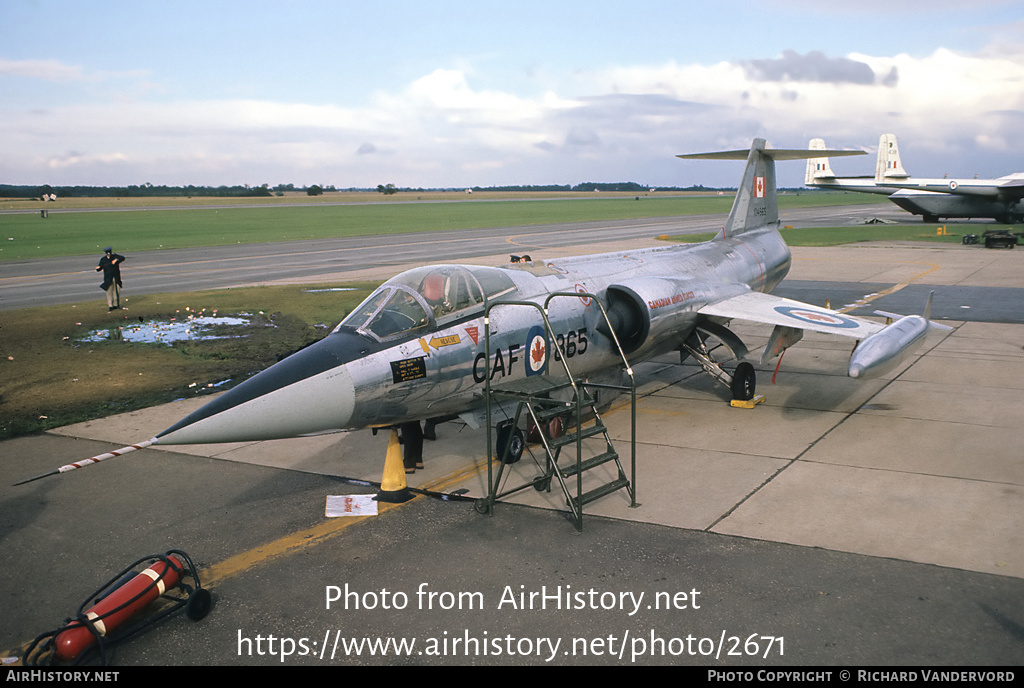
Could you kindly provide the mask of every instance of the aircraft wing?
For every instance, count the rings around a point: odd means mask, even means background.
[[[1007,198],[1024,198],[1024,178],[1014,175],[1005,179],[1007,181],[1001,181],[996,187],[997,191],[1003,196]]]
[[[1024,197],[1024,179],[970,180],[942,179],[928,179],[916,180],[912,178],[904,181],[885,181],[886,185],[903,189],[916,190],[967,196],[998,197],[1009,199],[1016,199]]]
[[[699,309],[700,314],[731,319],[738,319],[790,328],[844,336],[862,340],[884,328],[884,324],[839,313],[835,311],[760,292],[749,292],[709,304]]]

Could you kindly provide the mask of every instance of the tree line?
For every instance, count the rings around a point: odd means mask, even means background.
[[[323,186],[297,187],[292,184],[280,184],[271,188],[268,184],[257,186],[241,185],[212,187],[191,185],[181,186],[154,185],[147,183],[141,185],[119,186],[57,186],[45,185],[37,186],[0,184],[0,196],[11,198],[41,198],[52,194],[58,197],[252,197],[266,197],[283,194],[290,191],[304,191],[313,195],[336,190],[334,186]]]
[[[586,182],[574,185],[514,185],[435,188],[413,187],[398,187],[392,183],[377,185],[376,189],[368,187],[352,187],[339,189],[332,185],[297,186],[293,184],[279,184],[272,187],[268,184],[257,186],[243,185],[225,186],[175,186],[146,184],[123,186],[42,186],[0,184],[0,196],[10,198],[40,199],[54,194],[57,198],[71,197],[268,197],[289,192],[304,192],[309,195],[320,195],[326,192],[347,191],[377,191],[386,195],[391,195],[399,192],[418,193],[433,191],[453,191],[586,192],[620,192],[643,193],[654,189],[648,185],[631,182]],[[716,191],[717,189],[696,185],[687,187],[656,187],[660,191]]]

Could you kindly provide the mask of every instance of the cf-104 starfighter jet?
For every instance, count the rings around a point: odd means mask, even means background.
[[[756,377],[741,339],[726,327],[731,320],[746,320],[775,326],[760,359],[764,364],[798,341],[806,330],[860,339],[849,361],[848,375],[866,379],[891,370],[922,341],[929,324],[926,316],[907,316],[887,325],[769,294],[788,272],[792,255],[780,235],[774,161],[857,154],[853,151],[772,149],[760,138],[748,149],[677,157],[747,161],[741,184],[724,228],[708,242],[541,261],[523,261],[499,268],[468,265],[431,265],[406,271],[384,283],[324,338],[228,391],[157,435],[149,444],[171,445],[267,440],[359,428],[395,428],[408,424],[461,418],[476,427],[483,418],[485,386],[544,374],[553,360],[571,362],[574,375],[616,378],[634,363],[675,350],[693,357],[740,400],[753,397]],[[740,363],[728,372],[708,353],[707,338],[720,340]],[[547,330],[540,309],[499,307],[509,301],[543,303],[554,293],[574,295],[549,301]]]

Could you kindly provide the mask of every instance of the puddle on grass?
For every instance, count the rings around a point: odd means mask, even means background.
[[[235,316],[199,316],[180,321],[172,320],[151,320],[138,323],[127,322],[114,328],[98,329],[79,339],[80,342],[123,341],[135,343],[161,343],[169,345],[181,341],[204,341],[231,338],[240,334],[230,331],[236,327],[249,326],[252,316],[245,314]]]

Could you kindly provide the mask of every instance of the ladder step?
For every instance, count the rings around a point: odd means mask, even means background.
[[[537,419],[542,422],[561,415],[572,412],[574,405],[569,402],[550,400],[539,400],[534,400],[538,406],[545,406],[542,410],[534,409]],[[542,402],[546,402],[554,405],[548,406]]]
[[[603,453],[581,462],[579,468],[579,472],[583,472],[618,458],[618,453],[612,450]],[[577,471],[577,465],[571,464],[561,471],[564,477],[570,477],[576,475]]]
[[[575,423],[566,428],[566,434],[551,441],[552,448],[560,448],[571,444],[575,444],[577,440],[577,436],[575,432],[567,432],[571,428],[575,428]],[[579,437],[584,439],[604,433],[606,429],[603,424],[598,423],[588,428],[582,428]]]
[[[587,492],[580,497],[573,500],[578,510],[584,505],[625,487],[628,487],[629,483],[627,479],[623,478],[606,484]]]
[[[558,402],[558,406],[551,406],[538,410],[535,406],[534,410],[539,420],[544,421],[560,415],[565,417],[565,426],[567,430],[575,427],[575,404],[571,402]],[[584,406],[580,410],[582,416],[581,421],[581,425],[585,424],[597,417],[593,411],[592,407]]]

